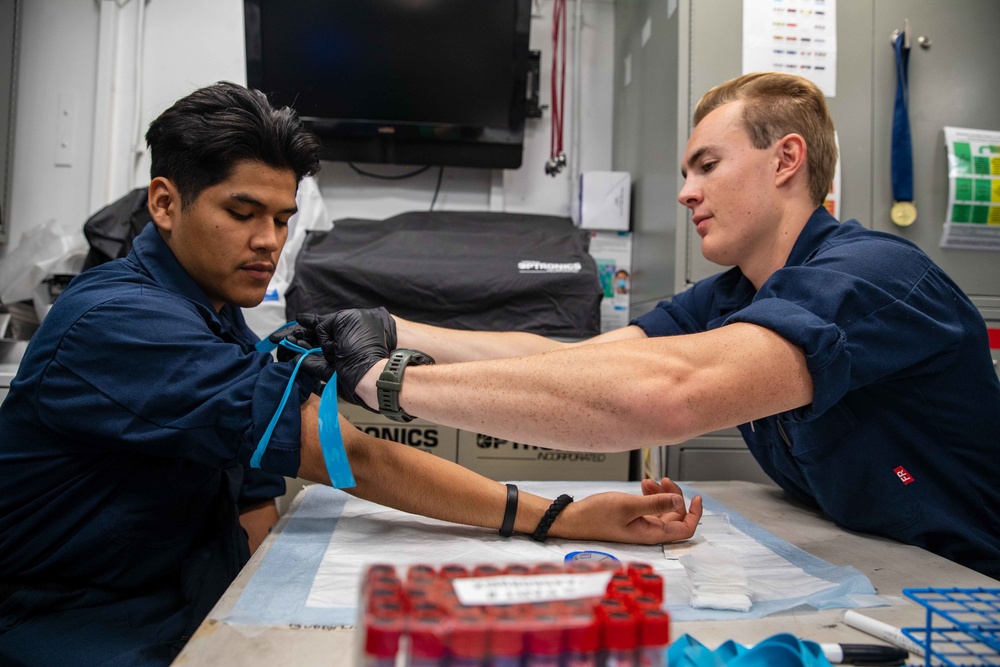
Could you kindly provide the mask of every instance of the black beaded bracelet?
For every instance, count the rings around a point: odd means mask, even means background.
[[[557,517],[568,504],[574,501],[570,495],[563,494],[556,498],[543,515],[539,523],[531,537],[534,541],[543,542],[546,540],[549,529]]]
[[[518,489],[516,485],[507,483],[507,495],[506,506],[503,521],[499,533],[504,538],[512,536],[516,515],[518,500]]]

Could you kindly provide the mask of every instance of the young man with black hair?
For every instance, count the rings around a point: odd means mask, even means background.
[[[138,235],[128,256],[80,274],[59,297],[27,348],[0,416],[0,663],[20,666],[169,664],[250,556],[250,542],[258,543],[275,517],[273,498],[284,492],[283,475],[330,483],[319,441],[317,383],[305,373],[295,377],[290,400],[280,407],[295,364],[258,351],[239,309],[261,303],[285,240],[300,178],[318,170],[318,143],[289,108],[272,109],[263,93],[221,82],[182,98],[151,123],[147,135],[152,164],[148,203],[153,222]],[[442,459],[361,433],[340,417],[340,430],[357,485],[348,492],[384,505],[444,520],[512,532],[533,533],[551,501],[522,491],[511,503],[509,488]],[[687,512],[679,488],[667,480],[643,484],[643,495],[604,493],[569,504],[551,523],[550,536],[653,544],[692,536],[702,511],[698,498]],[[256,470],[252,465],[265,432],[270,438]]]

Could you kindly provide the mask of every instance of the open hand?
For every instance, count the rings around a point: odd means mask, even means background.
[[[570,504],[553,525],[549,535],[569,538],[643,544],[656,544],[688,539],[693,536],[703,513],[702,499],[699,495],[691,499],[690,508],[686,506],[682,490],[667,477],[658,482],[646,479],[642,483],[642,495],[613,492],[599,493]]]

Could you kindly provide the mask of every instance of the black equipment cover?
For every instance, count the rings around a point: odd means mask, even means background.
[[[83,232],[90,246],[82,271],[112,260],[127,256],[131,249],[133,240],[152,219],[147,207],[147,198],[148,186],[133,190],[114,202],[101,209],[90,217],[84,224]]]
[[[331,231],[309,232],[297,258],[294,277],[286,293],[286,311],[289,321],[304,313],[324,314],[347,308],[386,307],[392,314],[423,323],[468,330],[525,331],[552,337],[583,338],[600,333],[600,304],[603,294],[594,260],[588,253],[590,233],[577,229],[567,217],[479,212],[416,212],[403,214],[381,221],[349,219],[336,220]]]

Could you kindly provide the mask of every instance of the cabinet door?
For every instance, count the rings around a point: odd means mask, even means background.
[[[0,243],[6,242],[9,231],[9,185],[11,178],[11,167],[13,139],[13,120],[15,108],[14,99],[16,74],[17,54],[18,0],[0,0]]]
[[[666,447],[665,458],[666,464],[665,475],[679,481],[738,480],[774,484],[756,461],[735,429],[732,429],[694,438],[684,443]]]
[[[987,0],[880,0],[874,3],[873,106],[874,228],[901,236],[918,244],[983,308],[982,298],[1000,298],[1000,252],[944,249],[939,247],[948,199],[948,171],[943,126],[950,126],[1000,131],[1000,90],[996,56],[997,28],[1000,24],[1000,1]],[[892,200],[890,163],[893,104],[897,78],[894,51],[889,38],[894,29],[902,29],[907,17],[911,25],[911,51],[909,63],[909,97],[914,169],[914,193],[919,219],[908,228],[895,227],[888,216]],[[930,48],[922,48],[916,40],[920,35],[931,38]]]

